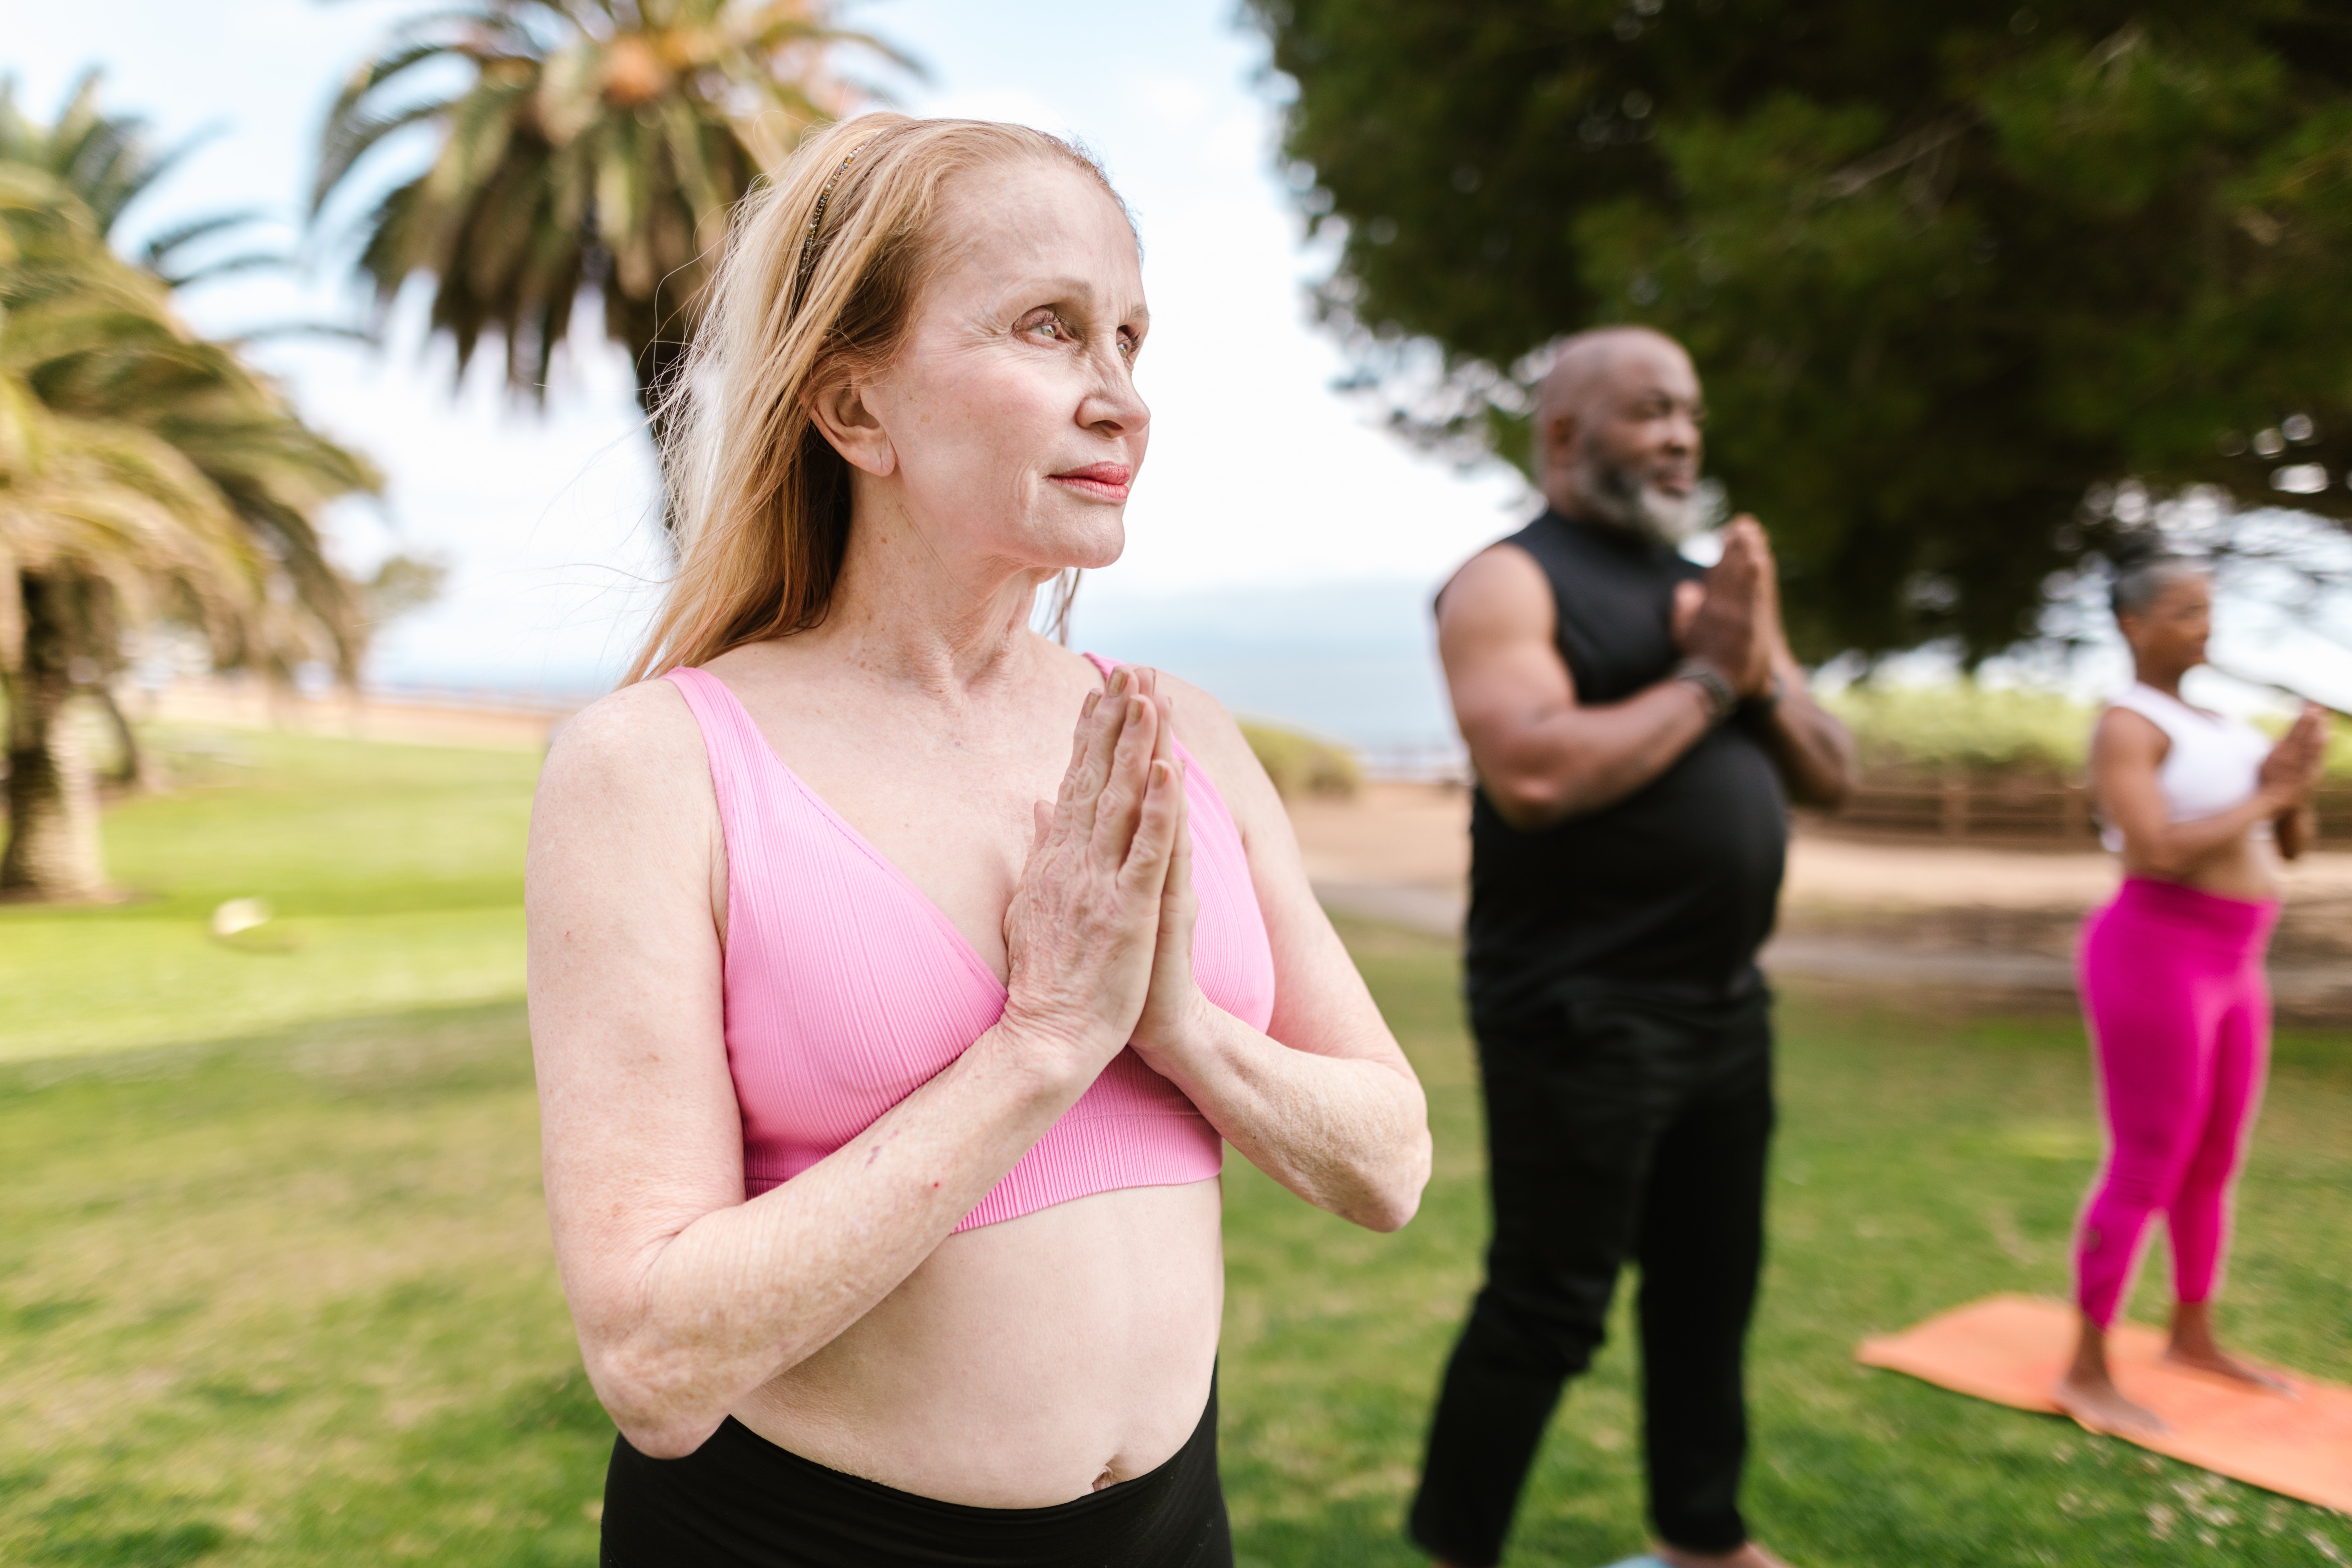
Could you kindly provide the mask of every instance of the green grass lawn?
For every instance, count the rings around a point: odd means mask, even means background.
[[[88,1564],[593,1563],[593,1510],[612,1429],[583,1386],[545,1234],[520,977],[517,857],[532,758],[248,736],[246,765],[179,797],[129,804],[109,820],[115,873],[155,895],[148,903],[69,913],[0,910],[0,1563]],[[1755,1339],[1752,1519],[1801,1568],[2005,1564],[2336,1563],[2352,1560],[2352,1522],[2074,1429],[1852,1365],[1853,1341],[1995,1289],[2063,1290],[2067,1226],[2098,1151],[2078,1030],[2059,1020],[1998,1021],[1800,996],[1785,1006],[1772,1260]],[[1439,1167],[1419,1220],[1395,1237],[1373,1237],[1306,1208],[1244,1165],[1228,1175],[1229,1306],[1223,1354],[1224,1473],[1244,1563],[1370,1567],[1417,1562],[1397,1532],[1436,1374],[1473,1283],[1484,1226],[1476,1100],[1443,943],[1355,926],[1349,940],[1430,1087]],[[2226,1321],[2247,1348],[2324,1376],[2352,1379],[2352,1037],[2286,1038],[2243,1198]],[[1622,1331],[1567,1402],[1532,1483],[1511,1561],[1576,1568],[1610,1562],[1642,1544],[1633,1346]],[[203,937],[202,915],[222,898],[269,896],[299,944],[290,952],[233,952]]]
[[[64,910],[0,905],[0,1062],[235,1038],[269,1028],[425,1005],[520,998],[523,939],[520,868],[536,752],[391,745],[247,731],[167,730],[152,738],[181,787],[120,805],[106,816],[108,871],[131,895],[122,903]],[[211,941],[206,920],[218,903],[251,896],[268,900],[278,918],[233,947]]]

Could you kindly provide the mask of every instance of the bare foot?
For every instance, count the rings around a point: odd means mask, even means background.
[[[2241,1383],[2259,1390],[2292,1399],[2301,1396],[2292,1383],[2211,1347],[2192,1351],[2176,1343],[2168,1348],[2163,1359],[2168,1363]]]
[[[1784,1561],[1751,1541],[1729,1553],[1707,1553],[1693,1552],[1662,1543],[1653,1547],[1653,1554],[1673,1568],[1790,1568]]]
[[[2158,1415],[2123,1395],[2110,1379],[2083,1380],[2072,1372],[2052,1389],[2052,1398],[2061,1411],[2092,1432],[2132,1438],[2167,1436],[2168,1427]]]
[[[2169,1429],[2155,1414],[2124,1396],[2114,1384],[2106,1357],[2105,1330],[2085,1315],[2081,1319],[2077,1349],[2072,1363],[2051,1394],[2060,1410],[2090,1431],[2134,1438],[2164,1436]]]
[[[2180,1302],[2175,1309],[2171,1338],[2164,1358],[2169,1363],[2224,1378],[2291,1399],[2301,1397],[2294,1386],[2279,1377],[2222,1352],[2213,1335],[2209,1302]]]

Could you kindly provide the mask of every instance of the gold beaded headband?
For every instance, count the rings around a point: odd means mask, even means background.
[[[856,159],[880,132],[877,132],[866,137],[849,152],[821,189],[805,228],[797,265],[794,291],[796,298],[804,288],[814,265],[814,246],[823,219],[836,184]]]

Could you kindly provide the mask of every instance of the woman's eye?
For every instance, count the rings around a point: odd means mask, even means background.
[[[1055,319],[1047,317],[1034,323],[1030,330],[1046,337],[1059,340],[1065,335],[1062,324]]]

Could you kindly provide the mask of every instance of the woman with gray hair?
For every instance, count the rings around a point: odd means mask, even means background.
[[[2092,779],[2109,847],[2121,851],[2125,878],[2116,897],[2085,921],[2078,971],[2108,1131],[2108,1156],[2080,1215],[2074,1261],[2081,1326],[2075,1357],[2053,1396],[2085,1427],[2131,1436],[2161,1433],[2163,1422],[2116,1387],[2105,1352],[2106,1336],[2137,1270],[2150,1219],[2161,1211],[2169,1222],[2176,1300],[2168,1359],[2256,1387],[2281,1389],[2277,1380],[2221,1349],[2210,1316],[2226,1248],[2230,1192],[2258,1105],[2267,1060],[2270,1013],[2263,956],[2279,906],[2278,858],[2297,857],[2314,831],[2309,809],[2325,748],[2325,713],[2309,704],[2275,745],[2246,723],[2192,707],[2181,697],[2181,678],[2205,660],[2212,599],[2210,578],[2196,561],[2143,549],[2120,554],[2111,600],[2135,664],[2135,683],[2101,715],[2093,741]]]

